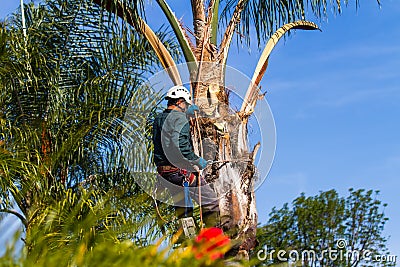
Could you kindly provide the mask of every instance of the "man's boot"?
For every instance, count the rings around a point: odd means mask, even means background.
[[[185,236],[184,223],[185,225],[188,223],[182,222],[182,219],[188,218],[192,218],[193,220],[194,221],[193,216],[193,208],[188,208],[188,210],[187,211],[185,207],[175,206],[175,213],[177,217],[179,222],[178,221],[179,226],[178,231],[181,231],[181,233],[175,243],[176,248],[177,247],[183,243],[188,239],[186,235]],[[198,232],[198,225],[194,222],[194,227]],[[185,211],[187,212],[187,213],[185,217]],[[192,229],[191,229],[189,230],[194,230]]]

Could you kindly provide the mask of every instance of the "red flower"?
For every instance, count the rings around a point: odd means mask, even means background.
[[[220,228],[212,227],[214,228],[206,228],[202,229],[197,237],[196,236],[195,242],[193,247],[193,251],[196,259],[208,258],[212,260],[218,259],[223,257],[224,253],[229,249],[230,240],[223,232]]]

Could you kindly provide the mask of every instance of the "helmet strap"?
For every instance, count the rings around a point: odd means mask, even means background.
[[[185,108],[180,107],[178,103],[175,103],[174,106],[175,106],[181,110],[182,112],[186,112]],[[180,101],[180,103],[181,103],[181,102]]]

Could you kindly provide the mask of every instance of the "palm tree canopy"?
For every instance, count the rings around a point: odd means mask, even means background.
[[[300,20],[327,19],[330,9],[333,14],[342,13],[342,7],[349,4],[349,0],[340,1],[324,0],[320,1],[300,0],[286,0],[282,1],[270,0],[190,0],[193,16],[192,18],[195,32],[199,23],[204,24],[208,18],[218,21],[218,27],[219,35],[222,36],[224,32],[224,27],[228,26],[233,17],[237,16],[238,22],[235,28],[239,41],[245,41],[249,44],[252,34],[255,35],[259,45],[266,40],[282,25]],[[132,18],[140,17],[146,20],[155,20],[151,17],[146,17],[146,2],[142,0],[132,0],[128,1],[112,0],[91,0],[95,3],[101,5],[109,10],[118,9],[119,17],[127,17],[132,16]],[[156,0],[161,8],[167,3],[163,0]],[[359,0],[355,0],[354,5],[358,8],[360,4]],[[136,19],[131,19],[134,24]],[[380,5],[380,0],[376,1]],[[210,18],[213,14],[214,18]]]

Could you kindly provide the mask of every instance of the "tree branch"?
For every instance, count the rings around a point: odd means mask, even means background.
[[[23,215],[14,210],[6,209],[0,209],[0,213],[8,213],[14,215],[20,219],[20,220],[23,224],[26,229],[28,225],[27,221]]]
[[[227,27],[222,40],[221,42],[220,49],[221,64],[224,65],[226,62],[229,49],[235,29],[239,23],[241,18],[241,13],[243,12],[245,5],[248,1],[249,0],[239,0],[235,8],[234,12],[230,21]]]
[[[203,33],[206,20],[205,15],[205,11],[204,0],[191,0],[192,11],[193,17],[193,24],[197,48],[201,44],[202,40]]]
[[[268,41],[260,57],[258,62],[254,73],[248,88],[240,110],[241,117],[248,117],[254,110],[256,104],[259,97],[259,85],[262,78],[267,68],[268,64],[268,60],[271,53],[273,49],[276,45],[282,36],[288,32],[293,29],[310,30],[319,30],[318,26],[312,22],[306,21],[295,21],[297,22],[288,23],[284,25],[275,32]]]
[[[166,70],[172,81],[176,85],[181,85],[182,83],[180,75],[177,69],[174,61],[168,50],[152,30],[145,22],[142,18],[139,17],[135,11],[126,6],[123,2],[119,1],[114,1],[110,0],[106,1],[100,0],[92,0],[92,2],[100,6],[109,12],[115,14],[122,19],[132,26],[139,32],[144,35],[149,42],[152,47],[165,70]]]

